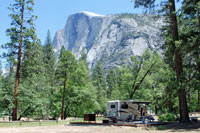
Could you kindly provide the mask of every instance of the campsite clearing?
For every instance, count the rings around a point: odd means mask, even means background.
[[[134,133],[141,133],[139,132],[146,133],[158,133],[163,132],[161,133],[170,132],[200,132],[200,121],[198,122],[194,122],[191,124],[183,124],[173,123],[165,125],[160,126],[146,127],[136,127],[116,126],[99,126],[101,125],[95,126],[90,126],[86,125],[82,126],[78,125],[75,126],[67,124],[65,125],[59,125],[47,126],[27,127],[4,127],[0,128],[1,133],[39,133],[37,132],[44,133],[62,133],[66,132],[73,133],[121,133],[123,132],[128,133],[132,133],[134,130]]]

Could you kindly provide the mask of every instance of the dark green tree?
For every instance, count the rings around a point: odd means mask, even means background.
[[[14,60],[12,60],[13,58],[8,56],[7,59],[8,64],[6,64],[4,69],[7,71],[4,73],[4,77],[2,77],[1,81],[2,83],[0,97],[1,97],[0,104],[0,112],[2,115],[3,116],[9,116],[9,121],[10,119],[11,114],[12,116],[12,111],[14,107],[13,100],[13,95],[14,91],[13,91],[15,80],[14,64]]]
[[[189,105],[189,109],[192,105],[192,111],[200,109],[200,90],[198,86],[199,86],[200,77],[198,76],[200,73],[200,62],[199,58],[200,54],[200,45],[199,47],[200,39],[200,14],[199,16],[200,10],[200,1],[198,0],[184,0],[182,6],[182,11],[180,15],[179,16],[179,25],[181,25],[179,29],[181,34],[180,38],[184,43],[185,44],[182,48],[182,50],[184,50],[184,60],[184,68],[185,66],[184,73],[185,71],[187,77],[186,82],[188,83],[187,90]],[[194,109],[194,104],[198,105],[196,109]],[[194,101],[192,103],[191,101],[192,99],[198,99]]]
[[[131,67],[126,65],[124,65],[116,69],[116,77],[117,85],[117,89],[112,92],[112,97],[113,99],[126,100],[130,98],[131,88],[133,81],[133,79],[135,75],[132,74]]]
[[[21,62],[23,48],[27,45],[31,44],[32,42],[32,40],[36,40],[35,30],[33,22],[36,17],[32,15],[31,14],[33,10],[32,5],[33,7],[34,3],[33,0],[15,0],[13,4],[10,5],[9,9],[10,9],[12,13],[8,16],[10,16],[12,20],[11,24],[11,28],[6,31],[8,36],[10,37],[11,42],[6,44],[5,48],[6,47],[12,48],[13,51],[10,52],[15,55],[12,56],[16,58],[17,58],[16,77],[14,91],[14,104],[15,106],[13,110],[12,116],[12,120],[17,120],[18,102],[17,98],[18,94],[18,90],[20,78]]]
[[[85,56],[85,52],[83,52],[80,57],[77,64],[78,64],[76,69],[72,75],[69,82],[69,89],[67,90],[67,94],[69,94],[65,97],[67,97],[65,110],[67,111],[68,116],[81,117],[85,114],[88,113],[95,113],[98,108],[98,104],[96,101],[97,98],[96,97],[97,94],[95,89],[93,85],[92,84],[90,73],[90,72],[87,65]]]
[[[3,85],[3,75],[1,74],[3,74],[2,70],[1,59],[0,62],[0,91],[2,89]]]
[[[154,66],[156,62],[157,61],[154,61],[151,57],[152,55],[149,49],[146,49],[142,56],[141,57],[133,56],[131,58],[133,67],[132,70],[134,76],[133,77],[133,83],[131,88],[130,99],[132,99],[134,94],[140,87],[149,73],[150,73]]]
[[[77,65],[74,55],[68,50],[64,52],[63,52],[60,57],[56,71],[56,74],[58,78],[59,79],[63,81],[63,85],[62,102],[61,115],[61,119],[64,119],[64,111],[66,91],[66,85],[67,81],[71,78],[71,72],[72,74],[74,70],[75,72],[76,67],[76,63]]]
[[[106,110],[106,106],[107,90],[106,81],[103,68],[102,67],[100,61],[98,61],[93,71],[93,73],[92,78],[94,87],[96,87],[97,93],[97,102],[98,102],[100,106],[99,111],[98,113],[102,113]]]
[[[44,46],[43,49],[43,53],[44,57],[43,60],[45,67],[44,65],[45,70],[44,71],[45,73],[46,85],[45,85],[47,89],[45,90],[47,90],[46,95],[48,103],[47,102],[46,109],[46,119],[48,119],[49,113],[49,108],[51,108],[51,107],[53,103],[52,103],[53,101],[52,100],[54,89],[55,72],[55,61],[56,61],[53,49],[53,46],[50,34],[50,32],[48,29],[46,41]],[[53,108],[52,111],[54,111]]]
[[[41,116],[44,116],[45,112],[45,105],[47,104],[46,95],[45,81],[44,72],[44,68],[43,57],[42,46],[40,45],[40,41],[35,42],[30,44],[26,46],[24,50],[24,54],[21,66],[22,73],[21,74],[21,79],[22,79],[19,92],[19,116],[18,120],[22,117],[37,117],[41,118]]]
[[[59,59],[60,59],[63,54],[66,50],[64,46],[62,46],[60,50]]]
[[[164,6],[165,7],[163,10],[169,18],[169,24],[171,39],[171,44],[170,44],[172,47],[174,58],[175,58],[174,61],[175,66],[174,66],[176,74],[177,80],[177,85],[179,101],[180,117],[180,122],[182,123],[186,123],[190,121],[189,119],[189,115],[187,103],[185,86],[182,86],[184,78],[183,73],[183,66],[182,55],[180,47],[181,42],[180,42],[179,38],[178,25],[176,11],[175,4],[175,0],[170,0],[166,1],[164,0],[159,2],[165,3]],[[154,4],[158,1],[154,0],[146,0],[142,1],[138,0],[136,0],[134,1],[135,7],[143,7],[149,10],[150,9],[155,9],[156,4]]]
[[[107,93],[107,97],[108,99],[112,99],[112,95],[113,93],[117,88],[116,73],[115,69],[109,69],[108,71],[106,81],[107,79],[107,84],[108,88]]]

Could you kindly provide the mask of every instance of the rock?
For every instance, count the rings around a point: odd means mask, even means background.
[[[161,17],[155,21],[154,16],[150,15],[128,14],[119,14],[104,16],[93,13],[87,12],[80,12],[69,16],[66,24],[64,29],[58,30],[55,36],[53,41],[56,51],[60,49],[64,45],[66,49],[70,49],[77,59],[81,56],[82,49],[85,49],[87,52],[87,61],[91,70],[96,64],[100,60],[103,65],[104,69],[120,66],[124,64],[130,64],[130,57],[133,55],[141,56],[147,47],[152,51],[155,49],[160,51],[160,47],[164,42],[161,36],[161,26],[164,24]]]

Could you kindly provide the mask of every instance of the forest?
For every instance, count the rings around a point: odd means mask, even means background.
[[[37,18],[33,13],[34,0],[16,0],[9,7],[11,20],[10,24],[10,28],[6,30],[6,34],[10,39],[7,43],[2,45],[2,48],[6,50],[1,56],[6,62],[6,64],[1,64],[0,77],[0,117],[8,116],[14,121],[19,120],[23,117],[27,117],[35,119],[55,119],[59,117],[62,119],[69,117],[83,117],[83,114],[90,113],[105,114],[107,106],[107,101],[114,100],[125,100],[132,99],[136,101],[147,101],[151,102],[150,108],[164,121],[171,121],[178,120],[183,123],[190,122],[189,117],[189,112],[195,112],[200,111],[200,17],[200,0],[183,0],[180,9],[176,11],[175,0],[161,0],[160,6],[156,7],[156,0],[134,0],[132,4],[136,8],[143,7],[147,13],[154,13],[158,16],[164,16],[167,24],[162,28],[164,44],[161,48],[163,52],[151,51],[147,48],[142,56],[131,56],[131,65],[125,64],[122,66],[110,69],[104,69],[99,60],[93,70],[89,70],[87,62],[87,51],[83,50],[80,58],[76,59],[72,52],[62,47],[58,55],[54,50],[50,29],[47,33],[44,45],[37,36],[34,22]],[[6,73],[3,74],[3,70],[2,66],[6,66]]]

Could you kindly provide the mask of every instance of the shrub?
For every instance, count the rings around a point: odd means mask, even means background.
[[[172,121],[176,121],[177,120],[177,116],[173,113],[168,112],[159,116],[159,121],[164,122]]]

